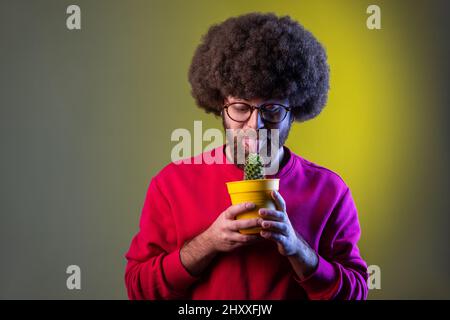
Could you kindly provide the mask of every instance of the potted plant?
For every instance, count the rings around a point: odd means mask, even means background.
[[[233,205],[245,202],[251,202],[255,204],[255,209],[241,214],[237,215],[236,219],[250,219],[259,217],[258,210],[262,208],[277,209],[270,193],[274,190],[278,191],[279,185],[279,179],[266,179],[263,172],[263,166],[259,154],[255,153],[250,153],[245,163],[244,172],[244,180],[240,181],[226,182],[227,188]],[[254,228],[242,229],[238,231],[243,234],[258,234],[261,230],[260,226]]]

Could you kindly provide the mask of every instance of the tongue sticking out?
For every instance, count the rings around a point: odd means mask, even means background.
[[[257,153],[259,152],[258,147],[258,140],[253,138],[248,138],[248,137],[244,139],[245,143],[248,147],[249,154],[250,153]]]

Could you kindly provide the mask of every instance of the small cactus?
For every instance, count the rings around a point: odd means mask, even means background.
[[[264,179],[263,168],[263,166],[260,157],[257,153],[250,153],[246,161],[244,171],[244,180],[251,180]]]

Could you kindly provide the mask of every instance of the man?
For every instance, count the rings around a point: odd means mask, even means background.
[[[312,35],[296,22],[287,17],[253,13],[230,19],[211,27],[194,55],[189,73],[193,96],[200,107],[222,117],[224,128],[232,130],[233,135],[227,144],[196,157],[224,159],[223,163],[182,164],[171,163],[151,180],[143,207],[139,233],[134,237],[126,257],[128,261],[125,278],[129,299],[365,299],[367,295],[367,265],[360,256],[357,243],[361,234],[356,209],[349,189],[338,175],[295,154],[284,145],[293,122],[311,119],[320,113],[326,102],[329,77],[325,51]],[[260,209],[260,218],[236,220],[237,215],[253,208],[253,203],[231,205],[225,183],[243,179],[242,164],[238,163],[232,148],[244,147],[247,155],[253,145],[248,138],[235,143],[237,130],[261,132],[261,129],[279,130],[279,148],[270,151],[272,161],[268,163],[266,169],[277,167],[276,173],[267,177],[280,179],[279,191],[272,194],[278,210]],[[251,235],[241,234],[238,229],[262,227],[261,234]],[[265,141],[257,141],[264,145],[272,145],[269,134]]]

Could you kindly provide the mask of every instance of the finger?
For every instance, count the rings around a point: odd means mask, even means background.
[[[286,216],[285,212],[283,212],[275,210],[263,208],[259,210],[259,213],[262,218],[266,220],[284,221],[286,220]]]
[[[286,223],[274,221],[270,221],[264,220],[261,225],[263,229],[263,230],[268,231],[279,233],[285,236],[288,236],[288,227],[286,224]]]
[[[225,217],[229,219],[234,219],[238,214],[251,210],[255,208],[255,204],[247,202],[246,203],[242,203],[235,205],[230,206],[225,212]]]
[[[285,237],[282,235],[281,234],[270,231],[262,230],[260,233],[260,235],[264,238],[278,242],[283,245]]]
[[[230,229],[233,231],[237,231],[241,229],[251,228],[254,227],[258,227],[261,225],[262,219],[260,218],[254,218],[250,219],[246,219],[234,220],[230,223]]]
[[[279,192],[275,190],[273,190],[271,194],[272,194],[272,198],[274,199],[277,209],[284,212],[286,211],[286,206],[285,202],[283,198]]]
[[[229,237],[229,241],[232,242],[241,243],[239,244],[255,241],[258,237],[259,236],[254,234],[250,235],[246,235],[238,233],[235,233]]]

